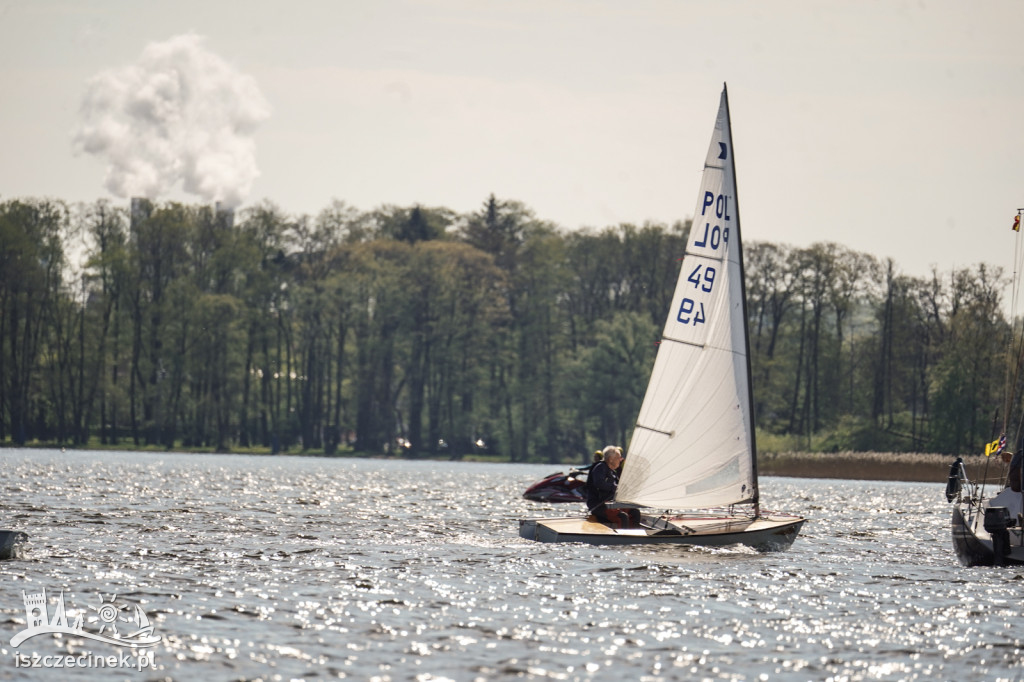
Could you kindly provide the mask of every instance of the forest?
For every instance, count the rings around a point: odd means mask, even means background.
[[[124,205],[29,198],[0,201],[0,445],[126,446],[225,452],[361,453],[416,457],[494,456],[518,462],[578,462],[606,443],[628,444],[675,285],[690,223],[609,226],[570,231],[538,218],[521,202],[490,197],[470,215],[416,205],[359,211],[338,200],[315,216],[289,216],[268,201],[240,210],[135,199]],[[1001,269],[983,264],[920,278],[901,274],[897,264],[826,241],[801,248],[768,242],[744,243],[757,437],[761,451],[855,451],[977,453],[1003,429],[1007,352],[1012,330],[1001,301],[1007,283]]]

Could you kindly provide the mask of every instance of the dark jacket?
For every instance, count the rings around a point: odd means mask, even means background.
[[[592,512],[598,507],[608,502],[614,497],[618,483],[618,474],[603,461],[596,463],[589,473],[586,484],[587,502],[588,510]]]

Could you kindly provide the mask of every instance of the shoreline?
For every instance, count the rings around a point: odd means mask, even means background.
[[[943,483],[947,480],[955,455],[925,453],[837,452],[833,453],[811,452],[761,452],[758,457],[758,475],[765,476]],[[127,448],[123,446],[72,448],[39,444],[16,446],[4,443],[0,449],[52,449],[77,452],[103,451],[120,452],[130,451],[169,454],[196,454],[251,455],[273,457],[315,457],[402,460],[407,458],[377,453],[357,453],[349,451],[327,454],[318,451],[269,453],[255,448],[250,450],[218,453],[207,449],[185,450],[169,450],[153,447]],[[408,458],[411,461],[455,461],[485,463],[517,463],[501,457],[474,454],[461,457],[428,457]],[[980,466],[986,463],[985,457],[968,455],[963,457],[971,479],[980,478]],[[1001,476],[1005,465],[996,458],[991,458],[989,474],[993,477]],[[580,465],[576,462],[551,463],[543,461],[521,462],[523,464],[549,464],[553,467],[569,468]]]

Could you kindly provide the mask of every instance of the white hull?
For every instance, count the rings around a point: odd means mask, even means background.
[[[576,542],[597,545],[681,544],[686,545],[719,546],[742,544],[761,551],[775,551],[787,549],[793,542],[805,520],[801,517],[782,514],[757,517],[708,512],[690,515],[670,516],[644,516],[641,528],[618,529],[609,524],[592,521],[579,517],[520,520],[520,537],[541,542]]]

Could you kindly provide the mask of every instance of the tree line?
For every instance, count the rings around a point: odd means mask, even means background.
[[[442,208],[384,206],[364,213],[338,201],[315,216],[289,216],[268,201],[235,213],[212,207],[133,200],[128,207],[104,202],[71,205],[50,198],[0,201],[0,444],[126,445],[203,449],[391,453],[410,457],[488,453],[520,461],[580,461],[604,443],[627,443],[641,401],[686,244],[689,223],[630,225],[570,231],[538,218],[523,203],[489,197],[469,215]],[[1002,271],[984,265],[920,278],[901,274],[895,263],[827,242],[801,248],[766,242],[745,245],[756,420],[762,449],[925,451],[956,453],[976,451],[1001,429],[1006,373],[1003,359],[1011,328],[1001,309]]]

